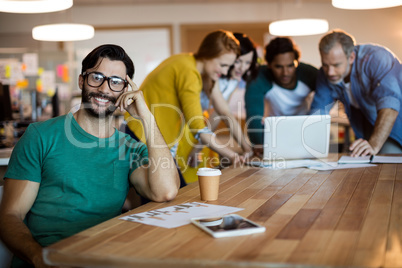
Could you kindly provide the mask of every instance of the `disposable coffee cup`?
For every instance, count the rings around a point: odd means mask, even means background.
[[[200,194],[201,200],[206,201],[213,201],[218,199],[219,186],[221,171],[217,169],[207,168],[199,168],[197,172],[199,184]]]

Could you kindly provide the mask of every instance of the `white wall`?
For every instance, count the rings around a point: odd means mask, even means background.
[[[32,27],[36,25],[70,20],[71,22],[88,23],[97,26],[134,26],[168,24],[173,25],[174,33],[174,53],[180,52],[180,24],[199,23],[212,23],[267,22],[278,19],[302,17],[325,18],[329,20],[330,28],[341,28],[354,35],[358,43],[372,42],[384,45],[391,49],[402,60],[402,7],[392,8],[370,11],[354,11],[337,9],[328,4],[303,3],[299,5],[293,4],[284,4],[280,6],[275,3],[247,3],[215,4],[210,2],[203,4],[138,5],[122,6],[76,6],[66,12],[60,12],[49,14],[33,15],[0,13],[0,48],[10,46],[21,46],[30,45],[40,50],[55,48],[54,44],[34,41],[30,39]],[[320,61],[317,48],[320,35],[300,37],[293,38],[302,50],[302,60],[320,67]],[[26,38],[26,42],[21,41],[22,35]],[[20,41],[11,42],[16,39]]]

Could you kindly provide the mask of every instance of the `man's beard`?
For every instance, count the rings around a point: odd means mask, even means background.
[[[97,92],[89,92],[89,89],[88,91],[84,85],[84,87],[82,93],[82,102],[84,106],[84,108],[88,113],[94,117],[99,118],[104,118],[108,117],[114,113],[115,109],[114,103],[115,104],[117,100],[117,98],[104,94]],[[98,106],[97,105],[90,102],[91,98],[93,98],[97,97],[103,98],[109,100],[112,104],[104,109],[104,110],[100,111],[94,108],[94,105]]]
[[[348,64],[346,69],[339,79],[336,81],[329,81],[331,84],[336,85],[342,82],[342,81],[346,83],[348,81],[345,81],[346,79],[349,75],[351,67],[351,64]]]

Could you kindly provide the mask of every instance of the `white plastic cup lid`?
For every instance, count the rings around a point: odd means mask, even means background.
[[[199,168],[197,172],[197,175],[200,176],[217,176],[222,174],[220,170],[219,169],[207,168]]]

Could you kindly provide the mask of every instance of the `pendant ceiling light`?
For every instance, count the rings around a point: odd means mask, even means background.
[[[73,4],[73,0],[0,0],[0,12],[19,13],[43,13],[59,11],[64,10],[70,8]]]
[[[332,5],[337,8],[346,9],[360,10],[369,9],[376,9],[393,7],[402,5],[402,0],[332,0]]]
[[[51,24],[38,26],[34,27],[32,31],[32,35],[35,40],[46,41],[74,41],[85,40],[90,39],[94,37],[94,27],[90,25],[85,24],[65,23],[59,24]]]
[[[301,18],[303,19],[298,19],[280,20],[270,23],[269,27],[269,31],[271,35],[282,36],[295,36],[312,35],[319,34],[327,32],[329,28],[328,21],[323,19],[313,19]]]

